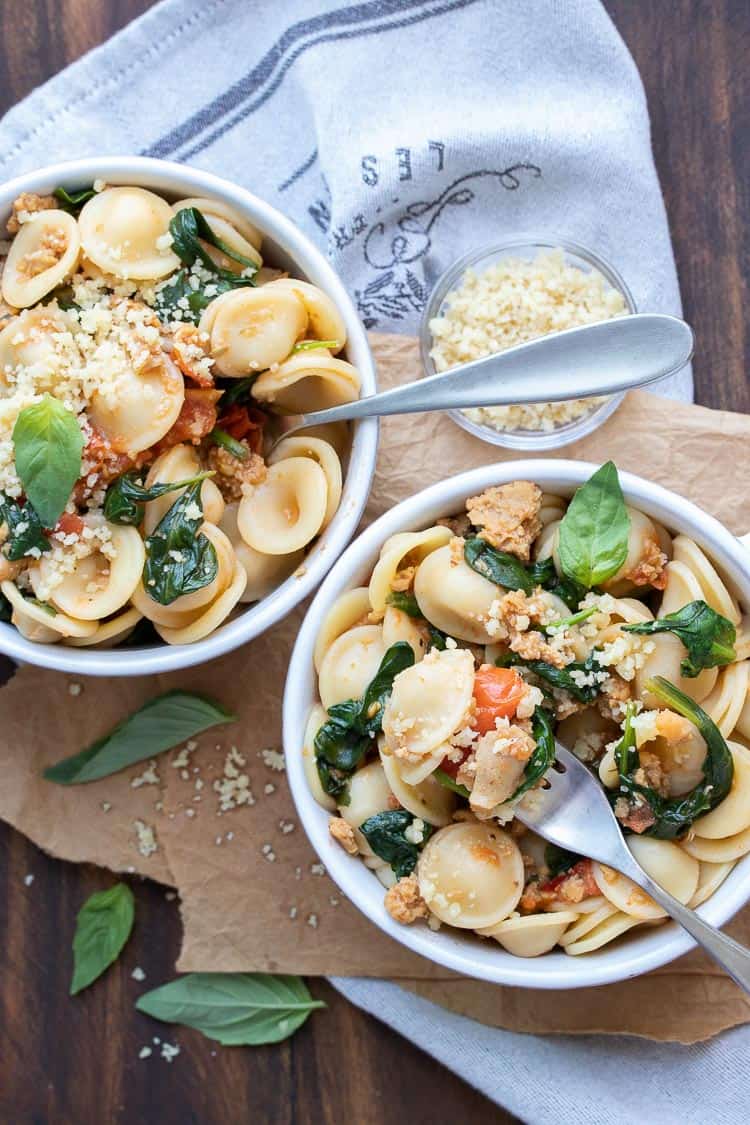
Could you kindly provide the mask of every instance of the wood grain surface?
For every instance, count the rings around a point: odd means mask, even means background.
[[[171,978],[179,943],[178,908],[154,885],[136,882],[137,926],[121,962],[91,989],[73,1000],[69,998],[70,948],[76,912],[89,894],[112,883],[107,873],[52,860],[3,824],[0,828],[0,1016],[0,1121],[15,1125],[99,1125],[110,1122],[223,1125],[241,1121],[270,1125],[385,1125],[397,1116],[412,1123],[470,1122],[479,1125],[513,1120],[404,1040],[344,1002],[325,982],[313,981],[312,991],[328,1003],[290,1042],[273,1048],[223,1049],[187,1030],[166,1028],[134,1012],[133,1003],[143,988],[130,977],[135,965],[145,970],[149,987]],[[670,4],[606,0],[606,5],[639,66],[649,99],[655,154],[669,216],[687,319],[694,325],[698,342],[695,367],[697,401],[710,406],[750,411],[750,385],[745,373],[749,346],[744,313],[748,303],[748,281],[743,271],[750,247],[750,7],[745,0],[672,0]],[[151,6],[149,0],[2,0],[0,7],[0,111],[4,111],[40,83]],[[181,1053],[171,1064],[159,1058],[153,1035],[180,1046]],[[139,1049],[149,1044],[155,1051],[149,1060],[138,1060]]]

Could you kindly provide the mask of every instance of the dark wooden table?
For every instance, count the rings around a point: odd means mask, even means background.
[[[217,1049],[198,1034],[182,1030],[164,1037],[181,1045],[181,1054],[171,1065],[161,1060],[138,1061],[138,1051],[154,1034],[153,1024],[132,1009],[137,990],[125,969],[117,966],[95,987],[73,1001],[67,997],[74,914],[88,895],[110,882],[102,872],[51,860],[4,824],[0,828],[0,1026],[0,1120],[12,1125],[102,1125],[118,1119],[132,1123],[263,1123],[382,1125],[398,1116],[412,1123],[470,1121],[475,1125],[513,1120],[404,1040],[350,1006],[323,982],[313,982],[313,992],[329,1004],[290,1042],[272,1049]],[[651,110],[654,147],[669,214],[687,319],[695,326],[698,342],[695,366],[697,402],[716,407],[750,411],[750,387],[745,372],[750,342],[745,324],[749,285],[742,271],[750,250],[750,11],[747,0],[672,0],[670,4],[606,0],[606,5],[632,51],[644,79]],[[2,0],[0,7],[0,110],[6,109],[40,83],[150,6],[150,0]],[[171,977],[180,937],[178,910],[155,885],[137,883],[138,918],[132,941],[138,961],[154,985]]]

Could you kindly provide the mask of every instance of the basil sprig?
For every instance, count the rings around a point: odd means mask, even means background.
[[[694,600],[677,611],[656,620],[622,626],[622,630],[641,635],[651,635],[668,632],[677,636],[687,650],[687,657],[681,663],[682,676],[694,679],[702,670],[732,663],[736,657],[734,645],[736,638],[736,627],[725,617],[714,610],[703,600]]]
[[[419,852],[433,831],[432,826],[424,823],[422,843],[417,844],[407,839],[405,832],[413,823],[415,819],[413,814],[403,809],[382,811],[366,819],[360,826],[360,830],[376,855],[390,865],[397,879],[412,874],[418,860]]]
[[[44,772],[45,779],[64,785],[82,784],[104,778],[174,747],[215,726],[235,721],[236,716],[214,700],[194,693],[174,690],[152,699],[82,751],[47,768]]]
[[[134,920],[134,897],[129,887],[121,882],[109,889],[91,895],[78,913],[73,944],[74,969],[70,990],[70,995],[75,995],[95,981],[118,957],[130,935]]]
[[[64,210],[72,214],[77,216],[85,203],[97,194],[92,187],[70,192],[63,188],[58,186],[52,193],[58,201],[60,209]]]
[[[17,417],[12,434],[16,470],[28,500],[45,528],[53,529],[65,509],[74,486],[81,474],[82,453],[84,442],[83,435],[75,415],[64,407],[61,401],[46,393],[40,402],[23,409]]]
[[[567,692],[575,699],[584,703],[591,703],[601,691],[601,684],[597,682],[579,685],[573,677],[572,672],[582,672],[587,678],[592,674],[603,670],[597,660],[596,653],[593,649],[583,662],[572,662],[561,669],[543,660],[526,659],[513,652],[506,653],[496,659],[495,664],[499,667],[525,667],[550,686]]]
[[[202,472],[191,478],[172,483],[157,483],[147,488],[139,482],[140,475],[138,470],[132,470],[123,474],[114,481],[107,490],[103,508],[105,517],[111,522],[123,525],[138,526],[143,518],[143,505],[173,491],[193,485],[215,475],[210,471]]]
[[[317,770],[324,791],[335,798],[341,806],[349,803],[348,780],[365,756],[382,726],[383,711],[393,688],[393,681],[399,673],[414,664],[414,652],[406,641],[398,641],[386,651],[375,676],[368,686],[361,700],[348,700],[331,706],[328,710],[328,718],[318,731],[314,741]]]
[[[156,309],[158,314],[174,315],[176,310],[180,310],[182,320],[190,320],[197,324],[204,309],[219,295],[229,290],[254,285],[258,264],[230,247],[214,233],[205,217],[197,208],[187,207],[180,210],[170,222],[169,228],[172,238],[172,248],[183,264],[183,268],[173,275],[167,284],[159,287],[156,298]],[[244,267],[242,274],[236,274],[215,264],[200,242],[206,242],[226,256]],[[211,275],[205,286],[196,288],[190,270],[197,262]]]
[[[697,817],[711,810],[723,801],[731,789],[734,770],[732,755],[719,729],[707,713],[695,702],[663,677],[655,677],[647,682],[646,690],[664,702],[668,708],[682,715],[695,725],[706,742],[707,752],[702,767],[704,778],[695,788],[685,795],[673,798],[663,797],[652,788],[636,782],[634,776],[640,764],[633,724],[635,709],[632,704],[628,705],[623,736],[613,752],[619,776],[619,788],[607,791],[611,801],[615,803],[618,797],[625,797],[633,803],[647,803],[655,818],[654,823],[642,834],[662,839],[674,839],[688,830]]]
[[[25,557],[33,557],[30,552],[49,550],[50,545],[37,514],[29,503],[22,505],[14,499],[0,493],[0,524],[7,524],[8,535],[2,547],[2,554],[10,561],[17,561]]]
[[[208,1038],[228,1046],[273,1044],[287,1039],[305,1022],[312,1011],[325,1007],[325,1003],[313,999],[300,977],[249,973],[193,973],[181,977],[141,996],[136,1003],[137,1010],[164,1022],[180,1024],[196,1029]]]
[[[561,522],[559,530],[559,555],[561,568],[564,574],[589,590],[615,575],[627,559],[630,522],[615,464],[609,461],[598,470],[576,492]]]
[[[201,482],[197,481],[185,490],[163,517],[152,534],[145,539],[146,561],[143,572],[143,585],[149,596],[159,604],[168,605],[181,596],[204,588],[214,580],[218,571],[218,561],[215,549],[208,537],[198,530],[203,522],[203,511],[201,499]]]

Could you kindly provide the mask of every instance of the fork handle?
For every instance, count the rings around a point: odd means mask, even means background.
[[[686,930],[698,943],[735,981],[745,992],[750,993],[750,951],[746,948],[708,923],[693,910],[681,903],[652,880],[634,861],[634,867],[638,868],[637,872],[629,868],[623,872],[636,882]]]

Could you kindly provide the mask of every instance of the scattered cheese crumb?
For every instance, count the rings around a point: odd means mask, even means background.
[[[68,685],[68,692],[70,696],[76,697],[80,695],[82,691],[82,685],[77,682],[73,682]]]
[[[265,843],[262,847],[261,851],[265,859],[270,862],[274,862],[276,860],[276,856],[270,843]]]
[[[143,857],[148,857],[158,850],[158,845],[155,834],[154,829],[141,820],[135,820],[134,825],[136,832],[138,851]]]
[[[144,785],[158,784],[160,779],[157,768],[157,762],[152,758],[143,772],[139,775],[132,778],[130,784],[132,788],[138,788]]]
[[[139,967],[135,967],[131,974],[132,979],[142,983],[146,978],[146,974],[143,969]]]
[[[311,913],[307,918],[307,923],[311,928],[316,929],[318,928],[318,917],[316,913]]]
[[[111,803],[107,801],[103,801],[101,804],[102,811],[106,812],[105,813],[110,811],[112,807]]]
[[[263,748],[260,752],[265,765],[270,769],[279,772],[285,771],[285,764],[283,752],[273,748]]]
[[[170,1044],[165,1042],[161,1046],[161,1057],[170,1063],[180,1054],[180,1047],[175,1044]]]
[[[138,1056],[139,1059],[146,1059],[152,1055],[152,1048],[148,1046],[145,1046],[140,1049]]]
[[[27,874],[24,878],[24,883],[27,887],[31,886],[34,881],[35,876],[32,874]]]

